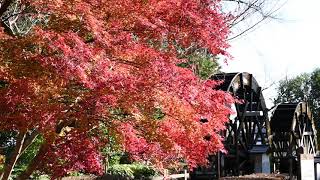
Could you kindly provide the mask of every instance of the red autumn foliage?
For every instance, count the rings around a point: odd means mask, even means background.
[[[98,174],[102,174],[101,160],[101,156],[97,150],[97,140],[91,138],[87,136],[85,132],[80,132],[74,131],[63,137],[56,139],[54,144],[52,144],[45,155],[43,159],[44,164],[40,167],[42,171],[48,174],[51,174],[53,178],[64,176],[68,173],[80,170],[82,170],[88,173]]]
[[[148,161],[161,168],[185,160],[191,168],[207,162],[207,155],[224,149],[218,132],[223,129],[230,113],[229,105],[234,99],[227,93],[213,89],[217,83],[210,80],[201,80],[188,69],[175,65],[186,60],[177,58],[176,51],[177,46],[186,48],[194,44],[200,47],[209,49],[213,54],[228,56],[226,39],[229,31],[225,20],[227,16],[220,12],[219,0],[50,0],[22,0],[36,10],[48,14],[48,22],[38,25],[27,36],[5,36],[4,32],[0,31],[0,82],[4,85],[0,86],[0,130],[24,132],[35,130],[44,136],[49,146],[37,168],[44,169],[55,177],[62,176],[71,171],[79,170],[101,174],[99,149],[109,142],[104,139],[99,139],[101,132],[97,130],[101,123],[105,124],[122,148],[130,154],[135,160]],[[73,129],[64,136],[59,136],[57,130],[71,124]],[[113,109],[120,109],[125,116],[119,119],[113,113]],[[160,109],[164,117],[156,120],[155,112]],[[200,123],[201,118],[209,119],[207,123]],[[211,135],[209,140],[203,137]]]

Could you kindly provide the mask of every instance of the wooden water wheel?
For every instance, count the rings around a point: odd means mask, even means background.
[[[296,175],[300,171],[297,171],[299,154],[311,154],[315,155],[317,146],[316,143],[316,131],[312,117],[310,109],[307,103],[303,102],[297,103],[282,103],[276,106],[271,119],[270,124],[272,136],[271,137],[271,147],[273,163],[276,171],[280,171],[282,173],[288,173]]]
[[[231,108],[234,110],[235,114],[230,116],[230,120],[225,131],[221,132],[224,138],[224,143],[227,154],[221,153],[218,156],[219,176],[249,174],[254,172],[254,163],[251,155],[255,153],[264,153],[268,148],[268,117],[266,105],[260,87],[252,74],[246,73],[230,73],[226,74],[217,74],[212,77],[215,80],[221,80],[225,81],[217,88],[231,93],[235,97],[244,102],[233,104]]]
[[[216,155],[210,157],[211,163],[208,168],[199,167],[194,173],[195,175],[193,179],[212,179],[224,176],[247,174],[253,173],[255,169],[252,155],[258,153],[265,153],[269,147],[268,144],[268,113],[263,96],[262,95],[261,88],[253,76],[248,73],[229,73],[225,74],[216,74],[210,78],[214,80],[223,81],[217,89],[223,90],[230,93],[241,101],[241,103],[236,103],[231,106],[234,112],[229,118],[230,119],[226,126],[226,130],[220,133],[224,139],[224,145],[227,153],[223,153],[221,152]]]

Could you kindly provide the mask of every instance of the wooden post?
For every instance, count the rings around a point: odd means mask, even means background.
[[[107,155],[103,160],[104,169],[104,173],[107,174],[109,166],[109,155]]]
[[[187,176],[187,170],[184,170],[184,179],[187,180],[188,179]]]
[[[217,177],[219,180],[221,176],[220,172],[221,174],[221,154],[220,150],[217,154],[217,169],[216,167],[217,171],[216,174],[217,172]]]
[[[293,161],[292,157],[289,157],[289,170],[290,180],[293,180]]]
[[[313,154],[301,154],[300,157],[300,179],[303,180],[308,180],[315,179],[314,166],[314,158]]]
[[[169,177],[169,173],[167,169],[164,169],[164,179],[167,179]]]

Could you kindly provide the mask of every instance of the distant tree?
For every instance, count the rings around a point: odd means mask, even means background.
[[[200,49],[202,48],[194,50],[190,53],[185,51],[179,50],[179,57],[187,59],[187,61],[179,64],[177,64],[181,67],[190,68],[193,72],[193,73],[200,77],[202,79],[207,79],[214,74],[220,72],[221,67],[218,62],[218,58],[217,56],[212,54],[206,49]]]
[[[279,81],[279,84],[277,88],[277,96],[274,100],[275,104],[283,102],[298,102],[302,101],[311,100],[311,85],[310,74],[305,73],[292,78],[286,78],[282,80]]]
[[[317,127],[318,146],[320,150],[320,68],[318,68],[311,73],[310,82],[310,88],[311,86],[309,102],[311,104],[311,108],[313,115],[314,120]]]
[[[319,124],[320,118],[320,68],[319,68],[315,70],[311,73],[310,80],[310,89],[311,87],[310,93],[310,97],[312,104],[311,103],[314,112],[314,116]]]
[[[313,117],[317,129],[318,147],[320,144],[320,89],[320,68],[316,68],[312,73],[305,73],[289,79],[287,78],[280,81],[277,90],[277,96],[274,100],[275,104],[283,102],[295,102],[306,101],[310,105]]]

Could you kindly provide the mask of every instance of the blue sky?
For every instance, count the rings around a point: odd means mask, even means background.
[[[283,78],[288,77],[293,77],[304,72],[310,72],[317,67],[320,67],[320,60],[319,56],[320,48],[320,14],[319,10],[320,4],[320,0],[289,0],[278,12],[276,16],[282,20],[270,20],[263,23],[253,31],[244,36],[230,42],[231,44],[230,52],[235,59],[228,61],[228,65],[224,64],[222,70],[226,72],[247,72],[252,73],[262,87],[268,87]],[[276,84],[263,92],[269,108],[272,105],[271,100],[275,95]]]

